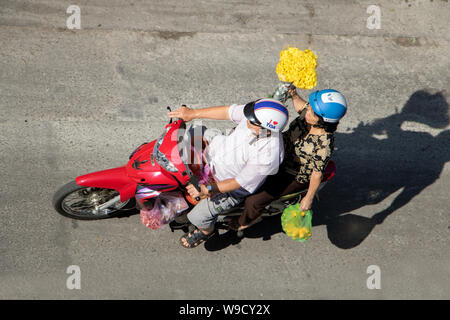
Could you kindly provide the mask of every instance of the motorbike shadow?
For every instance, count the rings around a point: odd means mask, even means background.
[[[371,232],[376,225],[381,223],[382,221],[378,215],[368,218],[352,214],[347,214],[330,219],[329,217],[323,216],[316,210],[312,220],[312,224],[313,228],[321,225],[326,225],[329,240],[338,247],[344,249],[350,249],[359,245]],[[216,251],[221,250],[233,245],[237,245],[246,238],[253,239],[261,238],[262,241],[266,241],[271,240],[272,235],[284,232],[281,225],[281,214],[275,216],[266,218],[260,222],[243,231],[243,236],[239,237],[237,232],[229,229],[226,225],[220,224],[216,226],[217,231],[215,235],[205,242],[205,249],[209,251]],[[115,217],[117,218],[128,218],[141,212],[135,208],[130,210],[123,211]],[[183,232],[189,231],[186,227]]]
[[[370,234],[373,229],[379,222],[377,218],[368,218],[352,214],[348,214],[331,219],[321,215],[317,211],[313,217],[312,222],[313,230],[312,232],[314,236],[314,227],[322,225],[326,225],[329,239],[336,246],[343,249],[349,249],[357,246]],[[262,241],[270,241],[272,236],[279,233],[284,233],[281,224],[281,214],[263,220],[249,228],[243,231],[243,236],[239,237],[236,231],[232,230],[227,230],[223,233],[218,232],[205,243],[205,249],[209,251],[216,251],[224,249],[232,245],[237,245],[246,238],[256,239],[260,237]],[[219,231],[223,228],[219,227],[217,231]]]
[[[216,228],[218,232],[212,237],[205,242],[205,249],[209,251],[216,251],[224,249],[232,245],[238,245],[243,239],[248,238],[260,238],[264,241],[270,240],[272,235],[279,233],[283,233],[281,222],[281,214],[271,217],[264,218],[261,222],[255,224],[247,229],[243,230],[243,236],[239,237],[237,232],[229,229],[219,224]],[[226,232],[219,234],[221,229],[225,229]]]

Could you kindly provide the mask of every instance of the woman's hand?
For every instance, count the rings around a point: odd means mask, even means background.
[[[171,118],[180,118],[187,122],[192,120],[195,119],[195,110],[192,109],[185,106],[181,106],[179,109],[169,112],[168,115]]]
[[[191,184],[190,184],[186,186],[186,189],[189,195],[194,199],[198,197],[199,197],[202,199],[208,196],[208,191],[205,185],[201,184],[200,185],[201,192],[200,192]]]
[[[302,212],[305,211],[310,210],[312,205],[313,199],[313,198],[306,196],[301,200],[300,208]]]
[[[287,91],[288,95],[292,96],[291,97],[291,98],[295,96],[298,96],[298,94],[296,90],[296,87],[294,85],[290,85]]]

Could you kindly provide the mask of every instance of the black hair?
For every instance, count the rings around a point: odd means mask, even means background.
[[[317,128],[322,128],[328,133],[334,133],[337,129],[339,122],[333,123],[323,121],[325,120],[319,115],[315,114],[318,118],[318,124],[313,126]]]

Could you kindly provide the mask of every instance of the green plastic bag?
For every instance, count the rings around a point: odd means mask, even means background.
[[[285,233],[291,238],[297,241],[304,242],[311,237],[312,233],[312,210],[301,212],[300,207],[300,203],[297,203],[286,208],[283,212],[281,219],[282,227]]]

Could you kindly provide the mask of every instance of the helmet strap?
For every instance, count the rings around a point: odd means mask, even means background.
[[[260,133],[258,136],[258,138],[263,137],[270,137],[271,135],[271,130],[269,130],[265,128],[262,128],[261,126]]]

